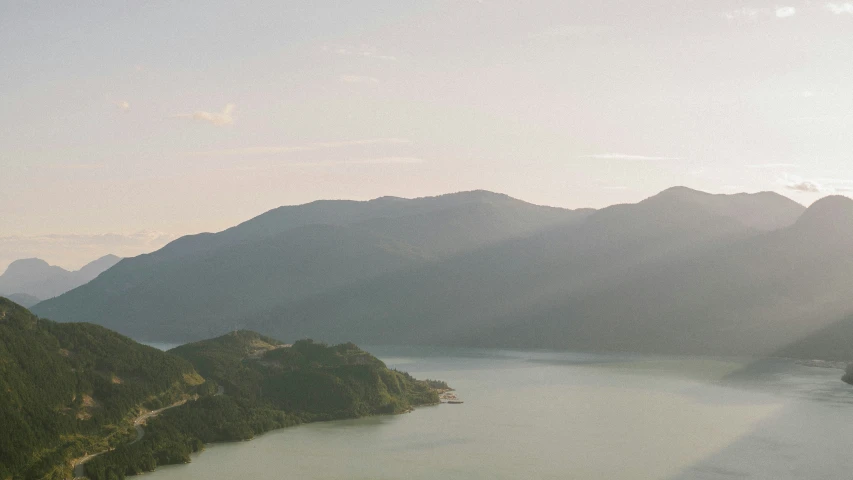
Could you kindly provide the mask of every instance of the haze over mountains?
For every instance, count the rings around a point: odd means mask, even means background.
[[[107,255],[89,263],[76,271],[69,271],[57,266],[49,265],[46,261],[36,258],[22,259],[11,263],[0,277],[0,295],[6,296],[22,305],[29,307],[37,303],[42,299],[52,298],[91,281],[101,273],[116,264],[121,259],[114,255]]]
[[[773,354],[782,351],[791,356],[851,358],[853,348],[836,343],[832,355],[826,352],[834,330],[847,328],[853,304],[853,199],[830,196],[807,208],[775,193],[713,195],[677,186],[636,204],[617,205],[599,210],[567,210],[532,205],[500,194],[478,191],[409,200],[386,197],[366,202],[328,201],[278,208],[221,233],[186,236],[151,254],[124,260],[88,284],[35,306],[34,312],[59,321],[92,321],[140,339],[175,342],[203,338],[241,327],[288,339],[309,337],[330,341],[349,340],[366,343],[411,343],[713,354]]]

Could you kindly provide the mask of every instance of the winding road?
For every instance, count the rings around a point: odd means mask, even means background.
[[[168,406],[160,409],[143,413],[136,417],[133,422],[134,427],[136,431],[136,438],[127,445],[132,445],[140,441],[144,436],[145,432],[142,426],[151,418],[155,417],[166,410],[177,407],[186,403],[188,399],[184,399]],[[98,456],[113,450],[112,448],[100,452],[82,457],[77,459],[72,462],[74,466],[74,479],[86,479],[85,464],[92,459]],[[219,391],[217,395],[221,394]]]

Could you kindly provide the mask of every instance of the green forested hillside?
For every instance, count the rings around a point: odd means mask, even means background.
[[[417,381],[405,374],[388,369],[383,362],[351,343],[330,346],[310,340],[301,340],[289,346],[253,332],[239,331],[218,338],[177,347],[169,352],[187,359],[206,377],[223,386],[229,395],[249,399],[278,409],[307,415],[312,418],[344,418],[381,413],[395,413],[404,411],[414,405],[438,402],[437,394],[425,382]]]
[[[114,479],[151,470],[160,465],[184,462],[207,442],[249,439],[259,433],[304,422],[408,411],[412,406],[437,403],[439,398],[429,384],[388,368],[381,361],[351,343],[329,346],[304,339],[291,346],[253,332],[241,331],[163,352],[140,344],[98,325],[69,323],[62,324],[38,318],[22,307],[0,296],[0,479],[70,479],[74,460],[96,453],[103,453],[85,462],[85,474],[94,480]],[[158,416],[148,418],[141,437],[133,422],[151,416],[139,414],[169,406]]]
[[[154,409],[191,393],[204,381],[186,360],[137,343],[105,328],[89,324],[61,324],[37,318],[24,308],[4,298],[0,298],[0,446],[0,478],[67,478],[71,471],[70,459],[126,441],[132,429],[128,421],[142,407]]]
[[[87,473],[95,480],[117,478],[150,470],[159,465],[189,461],[189,455],[208,442],[246,440],[262,432],[305,422],[404,412],[414,406],[438,403],[438,395],[427,382],[415,380],[407,374],[390,370],[379,360],[352,344],[329,346],[308,340],[299,341],[291,346],[253,332],[239,331],[214,339],[178,347],[169,353],[188,359],[209,380],[217,384],[216,393],[165,412],[148,423],[145,436],[139,443],[122,446],[87,463]]]

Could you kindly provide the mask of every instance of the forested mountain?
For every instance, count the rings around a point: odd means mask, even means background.
[[[146,435],[140,442],[125,445],[92,460],[87,466],[87,473],[95,480],[118,478],[150,470],[164,464],[188,462],[190,454],[209,442],[246,440],[266,431],[306,422],[405,412],[414,406],[439,403],[438,394],[427,382],[416,380],[407,374],[390,370],[379,360],[350,343],[333,346],[302,340],[290,345],[247,331],[237,331],[218,338],[178,347],[169,353],[188,359],[210,381],[218,385],[219,393],[206,396],[165,412],[146,426]]]
[[[537,207],[497,194],[478,192],[412,200],[380,198],[371,202],[321,202],[275,210],[225,232],[181,239],[154,254],[125,261],[88,285],[35,308],[41,314],[68,307],[67,319],[90,318],[141,338],[167,340],[198,337],[229,330],[236,324],[278,337],[385,343],[416,343],[716,354],[770,354],[783,351],[795,356],[823,357],[819,332],[843,327],[853,308],[853,232],[853,199],[829,196],[807,209],[774,193],[713,195],[676,186],[636,204],[618,205],[593,212],[575,212]],[[853,357],[853,349],[838,354]]]
[[[107,255],[91,262],[77,271],[69,271],[57,266],[52,266],[43,260],[35,258],[17,260],[11,263],[0,277],[0,295],[27,295],[27,297],[17,297],[33,305],[41,299],[48,299],[64,293],[88,282],[95,278],[101,273],[118,263],[121,259],[113,255]]]
[[[553,229],[528,239],[482,250],[403,274],[396,274],[279,308],[255,319],[259,330],[334,339],[338,334],[360,341],[360,332],[370,332],[388,343],[425,343],[488,346],[747,355],[780,354],[810,358],[853,359],[853,347],[831,335],[847,327],[853,305],[853,200],[834,196],[815,203],[793,225],[766,233],[746,228],[665,195],[636,204],[605,209],[591,216],[584,224],[567,229]]]
[[[0,478],[68,478],[71,473],[71,459],[124,441],[132,428],[128,421],[141,407],[158,408],[192,392],[203,380],[188,362],[183,359],[137,343],[102,327],[90,324],[63,324],[37,318],[24,308],[0,296],[0,393]]]
[[[585,219],[590,212],[536,206],[492,192],[477,191],[410,200],[386,197],[366,202],[321,201],[299,206],[278,208],[221,233],[186,236],[151,254],[124,260],[87,285],[35,306],[35,313],[63,321],[93,321],[141,339],[197,340],[232,330],[239,319],[271,308],[395,272],[413,268],[510,239],[523,237],[556,225],[568,225]]]
[[[309,340],[300,340],[290,345],[250,331],[236,331],[214,339],[179,346],[169,352],[191,362],[205,377],[222,385],[228,394],[235,397],[250,398],[280,410],[308,415],[315,419],[349,418],[382,413],[397,413],[405,411],[414,405],[438,403],[438,395],[424,382],[415,380],[405,374],[388,369],[383,362],[349,342],[331,346]]]
[[[470,252],[411,271],[400,272],[278,308],[252,318],[260,331],[301,335],[310,333],[316,338],[359,338],[367,333],[387,343],[457,343],[486,346],[503,346],[638,349],[643,345],[617,345],[597,336],[615,329],[626,334],[656,320],[644,318],[632,321],[636,316],[631,310],[612,320],[600,319],[584,324],[584,315],[558,305],[599,295],[607,309],[623,304],[629,311],[635,304],[621,301],[626,292],[616,291],[621,284],[637,290],[648,283],[643,276],[667,265],[681,265],[706,255],[712,258],[726,249],[766,234],[744,216],[746,199],[755,198],[760,206],[767,203],[767,198],[776,198],[781,209],[800,211],[804,208],[776,194],[713,196],[683,188],[673,188],[637,204],[609,207],[591,215],[582,223],[545,230],[535,235]],[[554,328],[535,322],[549,308],[554,308]],[[677,296],[661,308],[670,308],[686,301]],[[777,227],[791,224],[790,213]],[[573,329],[581,326],[588,334]]]
[[[94,480],[122,478],[167,464],[187,462],[190,454],[212,441],[246,440],[261,432],[305,422],[407,411],[414,406],[438,403],[438,395],[427,382],[416,380],[404,373],[390,370],[381,361],[350,343],[330,346],[303,339],[291,345],[248,331],[234,332],[215,339],[182,346],[168,353],[140,344],[107,329],[92,324],[58,323],[38,318],[20,306],[0,296],[0,428],[0,479],[64,479],[72,477],[73,461],[98,452],[85,463],[86,474]],[[159,416],[148,418],[141,436],[138,427],[141,412],[167,407]]]

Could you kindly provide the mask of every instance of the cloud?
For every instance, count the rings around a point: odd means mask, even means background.
[[[723,13],[723,17],[731,21],[738,20],[751,19],[755,19],[762,13],[762,9],[755,8],[749,7],[743,7],[727,12]]]
[[[396,61],[398,57],[379,53],[376,48],[366,45],[361,45],[356,47],[350,46],[329,47],[327,46],[322,47],[323,51],[331,52],[343,56],[356,56],[387,61]]]
[[[425,163],[424,159],[418,157],[396,156],[390,156],[388,157],[362,158],[339,160],[327,160],[279,163],[271,166],[280,167],[298,167],[309,166],[307,167],[317,166],[321,167],[328,166],[355,165],[412,165]]]
[[[72,163],[70,164],[56,163],[48,165],[49,168],[67,170],[94,170],[104,168],[106,164],[100,163]]]
[[[409,140],[401,138],[377,138],[373,139],[366,139],[331,142],[321,142],[302,145],[284,146],[250,147],[204,151],[185,152],[187,155],[198,156],[232,156],[266,155],[283,154],[342,148],[356,146],[379,145],[392,145],[407,144],[411,143]]]
[[[606,153],[602,154],[597,154],[583,155],[576,158],[596,159],[605,160],[643,161],[677,160],[681,160],[684,158],[676,157],[652,156],[638,155],[615,153]]]
[[[764,163],[762,164],[749,164],[745,165],[746,168],[753,169],[773,169],[790,168],[794,168],[798,166],[796,164],[786,163]]]
[[[785,188],[796,191],[800,192],[809,193],[818,193],[826,191],[823,186],[814,182],[804,180],[798,182],[785,184]]]
[[[790,175],[786,175],[778,181],[787,189],[805,193],[846,193],[853,192],[853,180],[834,177],[822,177],[806,179]]]
[[[541,32],[530,35],[531,38],[582,38],[601,35],[615,31],[615,27],[610,26],[592,25],[562,25],[550,28]]]
[[[831,12],[837,15],[845,14],[845,13],[853,15],[853,3],[827,3],[825,7]]]
[[[798,176],[785,174],[779,181],[786,189],[802,193],[819,193],[830,192],[834,190],[833,188],[828,186],[824,183],[817,179],[805,179]]]
[[[380,82],[377,78],[369,76],[348,74],[340,76],[340,81],[346,83],[371,84],[377,84]]]
[[[185,118],[207,122],[217,126],[222,126],[234,124],[234,120],[232,114],[235,108],[235,104],[227,104],[221,113],[213,113],[205,111],[199,111],[189,114],[180,114],[172,115],[171,118]]]
[[[419,157],[401,156],[389,156],[387,157],[361,158],[338,160],[296,161],[269,163],[261,165],[243,165],[223,168],[218,170],[225,171],[249,171],[268,170],[274,168],[325,167],[329,167],[351,165],[416,165],[425,163],[424,159]]]
[[[777,8],[775,13],[778,18],[786,18],[794,16],[797,12],[796,8],[791,6],[786,6]]]
[[[744,7],[722,13],[722,17],[730,21],[749,22],[755,22],[762,18],[768,18],[773,17],[780,18],[788,18],[794,16],[797,12],[797,8],[790,6],[783,6],[774,8],[766,8]]]

